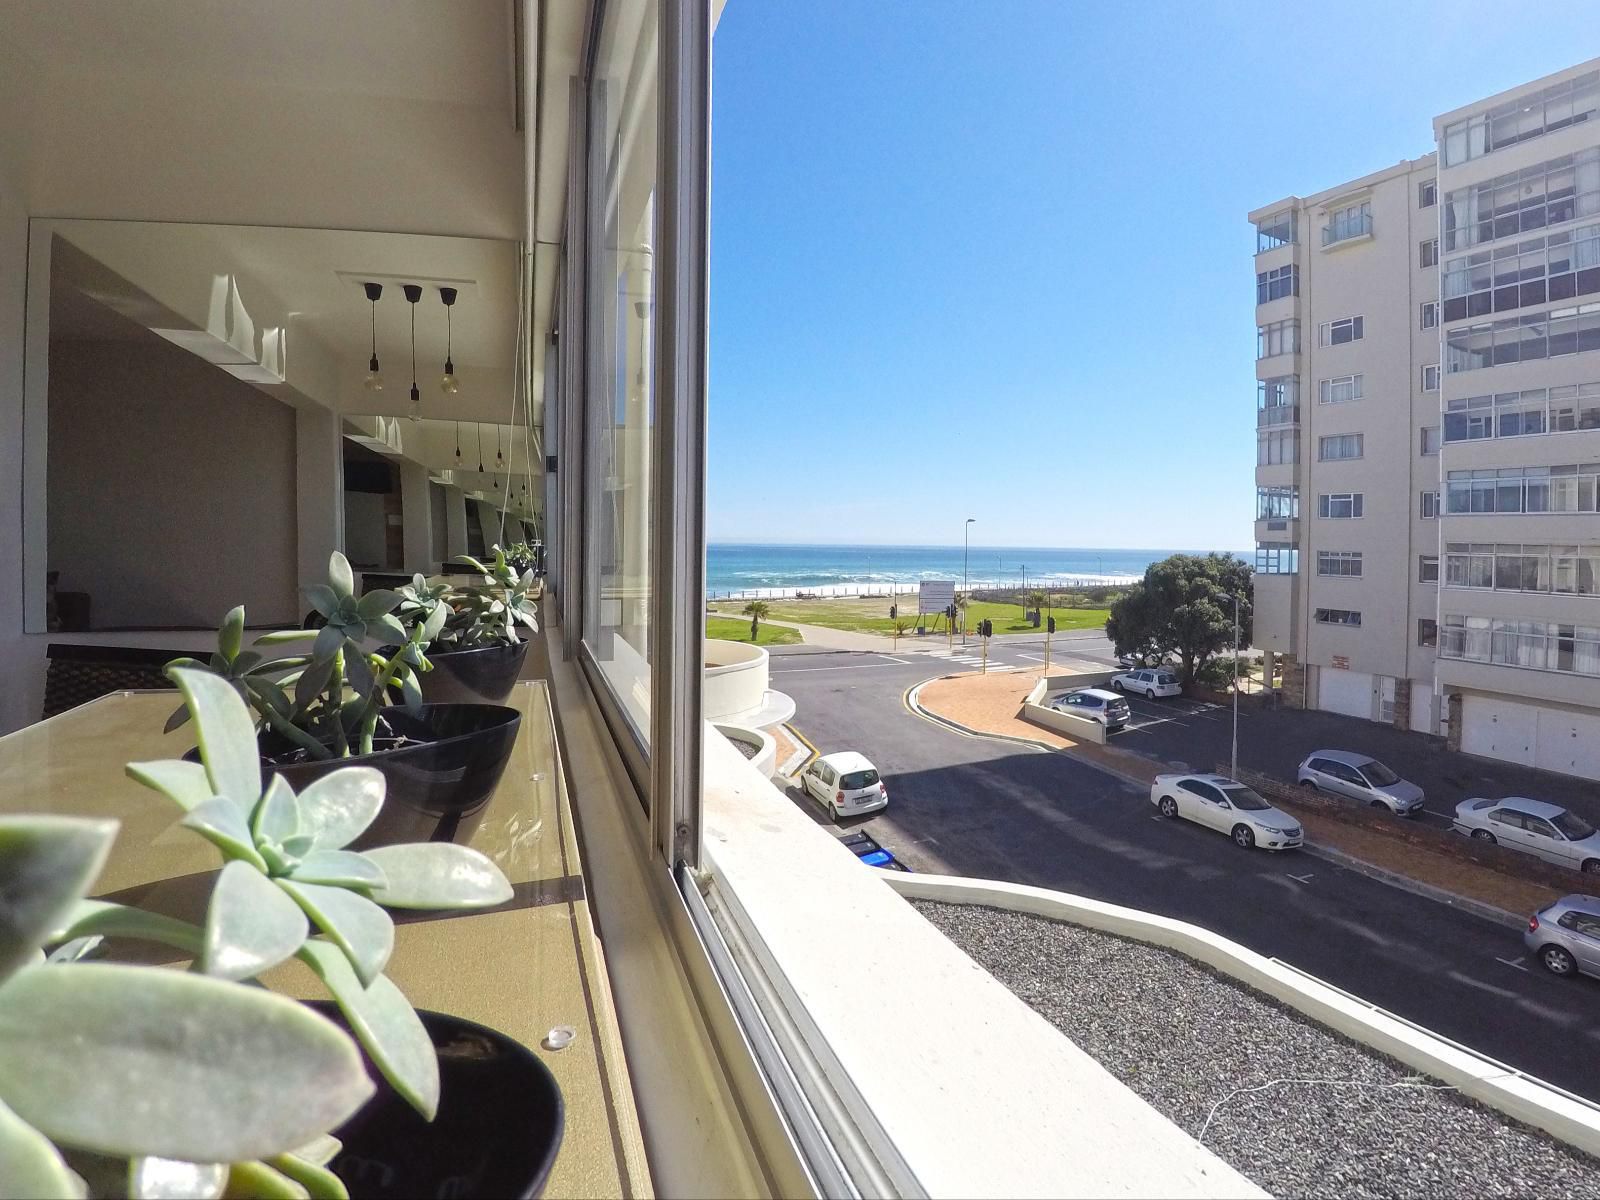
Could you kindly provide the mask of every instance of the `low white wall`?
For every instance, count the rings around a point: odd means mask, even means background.
[[[1029,722],[1062,734],[1075,740],[1103,744],[1107,741],[1105,728],[1098,722],[1055,710],[1039,704],[1024,703],[1022,717]]]
[[[763,775],[771,779],[777,772],[775,739],[764,731],[756,728],[726,723],[720,723],[714,726],[729,742],[734,743],[737,750],[740,741],[756,745],[758,749],[754,757],[746,760]]]
[[[708,638],[704,643],[704,675],[702,687],[702,709],[704,719],[712,721],[761,708],[765,700],[769,682],[769,655],[763,647]]]
[[[1388,1014],[1292,968],[1201,927],[1138,910],[1041,888],[987,880],[888,872],[883,877],[903,897],[955,903],[978,904],[1073,923],[1177,951],[1267,995],[1351,1039],[1458,1088],[1463,1094],[1592,1154],[1600,1154],[1600,1107],[1523,1075],[1507,1073],[1507,1068]]]

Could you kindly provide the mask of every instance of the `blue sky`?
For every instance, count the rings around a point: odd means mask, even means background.
[[[1565,25],[1509,20],[1499,3],[1215,4],[869,0],[729,0],[715,37],[708,533],[712,540],[956,544],[968,515],[998,545],[1241,548],[1251,545],[1254,453],[1253,235],[1244,213],[1288,194],[1306,194],[1431,150],[1431,116],[1600,53],[1600,38],[1572,7]]]

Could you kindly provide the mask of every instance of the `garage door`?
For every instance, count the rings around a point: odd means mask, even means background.
[[[1462,714],[1461,748],[1466,752],[1531,766],[1535,764],[1539,710],[1533,706],[1486,697],[1468,695],[1463,697]]]
[[[1535,765],[1550,770],[1592,779],[1600,779],[1600,717],[1542,708],[1538,711],[1535,750]]]
[[[1324,666],[1319,669],[1318,707],[1323,710],[1366,719],[1373,718],[1373,675],[1336,669]]]

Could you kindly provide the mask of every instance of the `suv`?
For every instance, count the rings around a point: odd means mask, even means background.
[[[1172,697],[1182,695],[1182,688],[1173,672],[1166,669],[1141,669],[1117,675],[1110,681],[1111,688],[1118,691],[1144,694],[1147,699]]]
[[[1126,700],[1113,692],[1092,688],[1086,688],[1054,697],[1047,706],[1057,711],[1100,723],[1109,731],[1122,729],[1130,718],[1131,712]]]
[[[1556,975],[1568,976],[1580,973],[1600,977],[1600,899],[1584,895],[1568,895],[1536,913],[1529,921],[1523,942],[1546,969]]]
[[[1420,787],[1401,778],[1381,762],[1361,753],[1336,750],[1321,750],[1309,755],[1298,767],[1297,782],[1303,786],[1344,796],[1378,807],[1386,808],[1400,816],[1415,816],[1423,810],[1424,794]]]

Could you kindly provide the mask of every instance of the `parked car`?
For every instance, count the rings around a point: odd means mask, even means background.
[[[1110,683],[1111,688],[1119,691],[1143,694],[1146,698],[1169,697],[1182,695],[1182,688],[1173,672],[1163,669],[1144,669],[1126,672],[1113,677]]]
[[[1117,661],[1124,668],[1131,671],[1170,665],[1175,661],[1170,653],[1159,655],[1145,655],[1126,653],[1117,655]]]
[[[1600,898],[1584,895],[1567,895],[1531,916],[1524,937],[1524,943],[1546,969],[1556,975],[1567,976],[1579,973],[1600,977]]]
[[[1061,694],[1048,702],[1048,708],[1102,724],[1108,732],[1122,729],[1130,718],[1131,712],[1126,700],[1116,693],[1097,688],[1085,688]]]
[[[1248,786],[1223,776],[1210,774],[1166,774],[1155,777],[1149,797],[1162,816],[1172,819],[1181,817],[1228,834],[1240,848],[1259,847],[1276,850],[1299,848],[1303,843],[1303,828],[1297,820],[1274,807]]]
[[[1415,816],[1423,810],[1424,792],[1420,787],[1401,778],[1387,766],[1367,754],[1338,750],[1320,750],[1307,757],[1298,767],[1297,782],[1304,786],[1346,797],[1387,809],[1400,816]]]
[[[864,756],[856,752],[844,751],[821,756],[812,762],[801,775],[801,782],[805,791],[825,807],[835,822],[842,816],[858,816],[887,808],[888,794],[877,770]]]
[[[1508,797],[1503,799],[1470,798],[1457,805],[1452,827],[1458,832],[1534,855],[1552,863],[1591,873],[1600,873],[1600,834],[1588,822],[1558,805],[1521,797]]]

